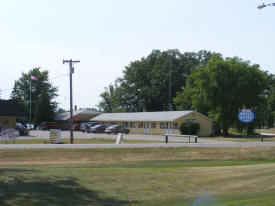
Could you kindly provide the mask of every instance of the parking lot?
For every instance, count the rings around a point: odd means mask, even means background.
[[[157,135],[137,134],[123,134],[123,138],[125,139],[134,140],[138,140],[147,141],[145,140],[152,141],[165,142],[165,136],[163,135]],[[117,134],[96,133],[86,133],[79,131],[74,131],[74,138],[77,139],[101,138],[113,139],[117,139]],[[31,130],[28,136],[20,136],[19,139],[49,139],[50,135],[50,131],[35,130]],[[183,138],[184,137],[169,137],[169,142],[186,143],[190,140],[187,137]],[[70,137],[70,131],[61,131],[61,139],[69,139]],[[199,142],[201,143],[205,142],[204,143],[212,142],[214,141],[199,138]]]

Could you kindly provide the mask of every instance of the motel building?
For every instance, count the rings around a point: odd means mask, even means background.
[[[154,135],[175,134],[180,134],[179,127],[182,122],[190,121],[194,122],[198,122],[200,125],[200,130],[198,134],[200,136],[211,136],[213,132],[213,120],[195,111],[191,110],[192,111],[173,111],[151,112],[146,112],[124,113],[103,113],[89,120],[92,121],[96,121],[107,126],[114,125],[119,125],[129,129],[131,134],[150,134]]]

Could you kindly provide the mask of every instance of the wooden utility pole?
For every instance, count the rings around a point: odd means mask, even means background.
[[[74,69],[73,65],[74,63],[78,63],[81,62],[77,60],[73,61],[72,59],[68,60],[63,60],[63,64],[68,63],[69,63],[70,79],[70,141],[72,145],[73,143],[73,104],[72,87],[72,74],[74,73]]]

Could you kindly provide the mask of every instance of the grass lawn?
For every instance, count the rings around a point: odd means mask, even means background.
[[[172,206],[226,205],[275,205],[275,147],[259,147],[255,148],[175,148],[131,149],[34,149],[0,150],[0,206],[12,206],[16,205],[25,206],[49,206],[87,205],[110,206],[138,206],[142,205],[155,206]]]

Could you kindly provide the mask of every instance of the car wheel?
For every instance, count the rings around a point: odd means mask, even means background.
[[[128,134],[129,132],[127,129],[125,133]]]

